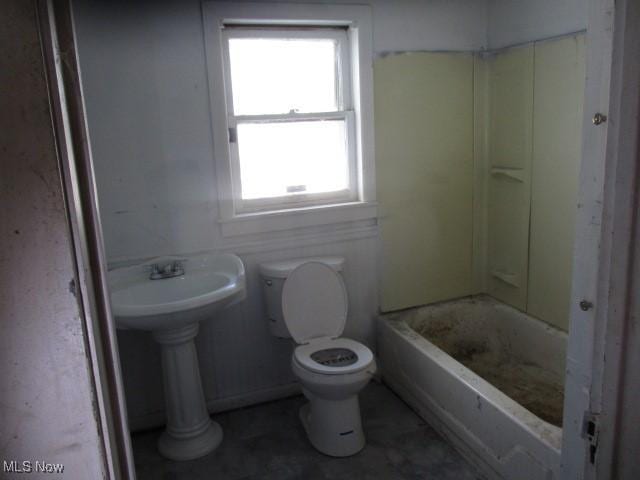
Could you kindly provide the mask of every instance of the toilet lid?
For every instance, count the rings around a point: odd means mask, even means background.
[[[309,262],[301,265],[291,272],[284,283],[282,295],[282,310],[285,323],[293,339],[299,344],[306,343],[315,338],[330,337],[338,337],[343,333],[347,315],[347,293],[341,277],[330,267],[324,264],[316,262]]]

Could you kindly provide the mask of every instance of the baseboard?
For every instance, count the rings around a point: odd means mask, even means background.
[[[295,395],[301,394],[301,388],[299,383],[292,383],[253,391],[243,394],[221,398],[211,399],[207,401],[207,409],[210,414],[213,414],[244,407],[289,397]],[[163,410],[128,419],[131,433],[153,429],[166,425],[166,418],[164,410]]]
[[[286,398],[295,395],[302,394],[301,386],[298,382],[289,384],[281,385],[240,395],[210,400],[206,403],[209,413],[217,413],[280,399]]]

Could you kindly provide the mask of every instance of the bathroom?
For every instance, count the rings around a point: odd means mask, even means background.
[[[586,128],[596,129],[607,119],[586,112],[587,70],[597,71],[600,51],[589,45],[589,0],[399,0],[297,2],[137,1],[75,0],[72,4],[74,37],[106,270],[118,357],[114,363],[119,405],[132,438],[123,440],[123,456],[139,478],[440,478],[563,479],[563,449],[574,448],[582,433],[563,435],[562,425],[582,423],[584,409],[566,399],[581,389],[580,378],[565,382],[565,372],[572,370],[570,319],[591,309],[588,299],[574,306],[572,288],[582,265],[576,252]],[[320,351],[348,374],[325,374],[312,365],[311,371],[336,383],[359,372],[358,385],[342,396],[315,387],[303,371]],[[216,308],[198,304],[189,322],[181,309],[161,310],[192,287],[204,298],[208,280],[221,272],[232,280],[223,288],[214,282]],[[185,447],[186,431],[207,418],[207,433]],[[189,323],[188,341],[175,336]],[[326,342],[320,350],[309,347],[319,338]]]

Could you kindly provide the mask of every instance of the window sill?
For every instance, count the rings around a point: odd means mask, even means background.
[[[352,202],[348,203],[317,206],[275,211],[270,211],[238,215],[229,219],[219,220],[223,236],[227,237],[277,231],[290,230],[300,228],[371,219],[377,217],[377,204],[370,202]]]

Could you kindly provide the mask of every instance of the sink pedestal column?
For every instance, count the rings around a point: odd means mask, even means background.
[[[202,387],[194,339],[198,332],[200,326],[196,323],[179,328],[152,332],[154,338],[162,347],[162,361],[163,379],[167,417],[167,428],[158,441],[158,448],[161,454],[167,458],[178,461],[195,459],[210,453],[220,444],[223,435],[221,427],[210,419],[206,406]]]

